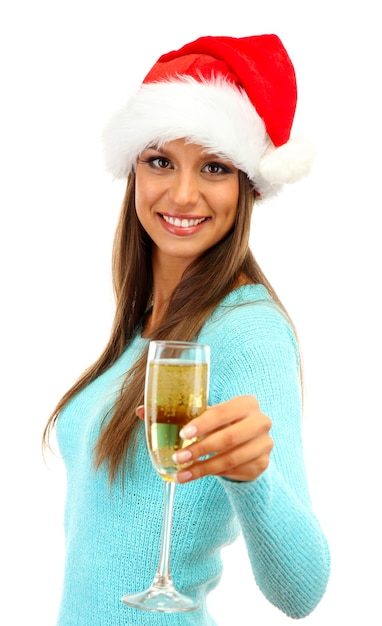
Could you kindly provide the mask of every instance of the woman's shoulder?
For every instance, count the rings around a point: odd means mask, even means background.
[[[264,285],[258,284],[248,284],[239,287],[228,294],[218,305],[206,322],[199,336],[200,341],[225,343],[230,344],[244,342],[282,342],[295,343],[295,335],[290,321],[285,313],[273,299]]]
[[[220,308],[233,307],[244,304],[261,303],[270,304],[274,305],[275,304],[266,287],[262,284],[244,284],[239,286],[226,295],[224,299],[220,303],[216,310],[217,312]]]
[[[255,322],[257,326],[262,320],[266,325],[272,322],[289,326],[290,323],[286,315],[279,305],[273,299],[264,285],[260,284],[247,284],[239,287],[231,292],[221,301],[212,314],[206,324],[215,324],[217,323],[226,324],[231,327],[235,320],[240,321]]]

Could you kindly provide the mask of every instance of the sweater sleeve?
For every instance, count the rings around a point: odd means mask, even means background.
[[[294,336],[286,320],[272,307],[259,305],[250,308],[244,307],[225,324],[226,335],[223,340],[224,349],[216,353],[216,366],[211,393],[211,405],[236,396],[253,394],[259,402],[262,411],[272,419],[271,437],[275,440],[269,467],[258,479],[248,482],[235,482],[220,478],[240,522],[256,582],[267,599],[290,617],[301,618],[309,614],[319,602],[326,588],[330,569],[330,556],[326,538],[312,509],[303,456],[301,421],[301,402],[298,353]]]

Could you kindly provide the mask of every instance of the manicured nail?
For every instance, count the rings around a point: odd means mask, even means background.
[[[184,483],[188,481],[192,478],[192,472],[188,471],[183,471],[176,474],[175,475],[175,479],[177,483]]]
[[[173,460],[176,464],[180,464],[184,463],[188,461],[192,458],[192,453],[188,450],[180,450],[173,454],[172,458]]]
[[[185,425],[187,426],[183,427],[179,434],[182,439],[190,439],[195,437],[197,433],[197,428],[193,425]]]

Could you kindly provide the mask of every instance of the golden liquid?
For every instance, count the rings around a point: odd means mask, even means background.
[[[192,419],[201,414],[207,408],[208,368],[207,363],[197,363],[171,360],[156,362],[149,363],[147,393],[145,410],[148,423],[147,434],[148,446],[153,464],[163,479],[171,481],[178,470],[184,468],[188,464],[178,465],[173,462],[172,455],[178,450],[184,448],[196,439],[184,440],[179,435],[180,430]]]

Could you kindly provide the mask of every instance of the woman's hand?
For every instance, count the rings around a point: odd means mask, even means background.
[[[198,441],[175,453],[174,459],[177,464],[192,463],[192,465],[178,472],[176,476],[177,483],[185,483],[209,475],[223,476],[229,479],[237,481],[249,481],[255,479],[267,469],[273,445],[273,441],[269,434],[272,424],[270,419],[261,412],[256,398],[248,395],[234,398],[228,401],[209,408],[202,414],[188,423],[182,430],[183,437],[187,439],[198,437]],[[138,407],[137,414],[142,420],[144,412],[143,407]],[[208,457],[202,461],[200,457]]]

